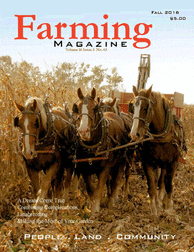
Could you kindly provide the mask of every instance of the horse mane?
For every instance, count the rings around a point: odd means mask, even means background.
[[[105,97],[102,102],[105,103],[110,103],[114,100],[110,97]]]
[[[143,89],[139,91],[138,95],[141,96],[145,96],[146,98],[150,98],[154,104],[156,104],[158,108],[159,108],[163,107],[165,111],[168,109],[169,102],[165,96],[159,92],[153,91],[151,93],[150,97],[148,97],[147,92],[147,90]]]
[[[160,108],[163,107],[165,111],[166,112],[169,107],[169,102],[167,98],[162,94],[159,92],[152,91],[151,94],[151,100],[158,105],[156,106]]]
[[[64,108],[59,106],[55,106],[57,107],[53,107],[52,110],[53,113],[63,118],[68,118],[68,116]]]
[[[56,110],[57,111],[61,112],[65,112],[64,108],[63,108],[59,106],[56,106],[52,108],[52,111]]]
[[[149,126],[153,129],[150,131],[155,131],[157,128],[157,132],[163,132],[165,126],[166,127],[170,125],[171,124],[169,124],[171,120],[172,114],[169,110],[170,104],[169,106],[169,102],[165,96],[159,92],[152,91],[143,89],[138,92],[138,96],[142,96],[147,98],[151,100],[153,105],[154,121],[154,127],[151,127],[151,125]]]
[[[37,106],[34,112],[40,112],[41,120],[43,126],[46,131],[47,127],[47,115],[45,109],[43,105],[43,102],[41,98],[35,97],[31,97],[26,101],[25,105],[25,109],[27,110],[31,110],[29,109],[32,108],[34,103],[34,100],[36,100]]]

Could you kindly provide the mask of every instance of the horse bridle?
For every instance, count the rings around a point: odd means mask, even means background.
[[[133,120],[136,119],[143,121],[146,129],[148,130],[149,129],[150,121],[152,114],[152,106],[154,103],[152,100],[146,97],[142,96],[137,96],[134,98],[135,102],[134,105],[142,100],[144,100],[148,101],[148,106],[146,116],[145,118],[137,117],[138,116],[133,116]]]
[[[27,135],[35,137],[36,145],[44,143],[50,136],[53,130],[53,116],[51,112],[49,110],[47,101],[46,101],[43,106],[44,107],[47,118],[47,124],[46,135],[44,137],[40,138],[39,139],[39,134],[38,129],[40,126],[41,118],[41,114],[40,111],[38,112],[28,110],[20,112],[23,114],[35,114],[38,121],[38,123],[39,127],[36,128],[36,132],[35,134],[29,133],[21,133],[22,137],[23,136]]]
[[[88,116],[91,120],[92,122],[92,129],[93,127],[94,122],[93,124],[94,121],[94,118],[90,115],[87,113],[82,113],[77,117],[77,121],[78,120],[84,115]],[[83,98],[83,104],[87,104],[89,99],[92,100],[94,99],[90,98],[92,97],[86,96],[84,100]]]
[[[82,117],[84,115],[88,116],[92,121],[92,125],[91,130],[93,131],[97,129],[102,122],[102,134],[99,142],[93,145],[88,145],[83,142],[83,140],[79,139],[81,145],[86,148],[91,149],[95,149],[100,145],[101,145],[105,137],[105,124],[106,124],[101,107],[101,100],[100,103],[95,105],[94,110],[95,110],[97,106],[99,111],[100,110],[99,112],[98,110],[98,112],[100,116],[100,120],[95,124],[94,123],[94,118],[88,114],[87,113],[83,113],[78,116],[78,119]],[[88,99],[94,100],[89,96],[86,96],[84,100],[83,99],[83,104],[87,104],[88,103]],[[95,114],[96,116],[96,113]]]
[[[150,132],[149,131],[150,120],[152,115],[153,110],[153,106],[152,106],[155,102],[150,99],[143,96],[136,96],[135,99],[136,100],[135,103],[138,101],[143,100],[147,100],[149,102],[148,109],[147,113],[145,118],[137,117],[133,117],[133,119],[138,119],[143,121],[146,129],[147,130],[146,135],[151,136],[158,141],[161,139],[162,139],[168,135],[169,134],[172,122],[171,109],[170,103],[168,103],[168,106],[166,110],[166,115],[163,132],[158,134],[154,134]]]
[[[29,115],[35,114],[36,116],[37,121],[38,119],[38,125],[40,125],[40,112],[28,111],[22,111],[21,113],[25,115],[28,114],[26,115],[30,114]],[[23,136],[27,135],[35,137],[36,143],[38,142],[38,137],[39,139],[38,135],[39,137],[38,132],[38,128],[36,128],[36,133],[35,134],[29,133],[21,133],[22,137]]]

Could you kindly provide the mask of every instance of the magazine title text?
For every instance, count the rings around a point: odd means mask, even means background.
[[[68,39],[83,39],[90,40],[88,39],[113,40],[134,40],[133,47],[140,49],[148,48],[152,44],[149,38],[143,36],[147,35],[152,27],[152,24],[141,23],[135,24],[134,29],[135,34],[132,38],[131,33],[131,29],[128,23],[120,23],[116,22],[116,23],[112,25],[111,31],[114,36],[110,37],[109,32],[110,27],[107,21],[99,26],[95,23],[83,24],[85,23],[75,23],[68,25],[65,23],[60,22],[54,26],[56,34],[54,37],[53,33],[53,29],[50,23],[42,23],[38,25],[36,29],[38,30],[37,38],[41,40],[46,39],[53,39],[57,40]],[[24,33],[25,29],[30,29],[31,33],[35,30],[34,25],[34,21],[36,21],[36,15],[14,15],[17,17],[18,27],[18,35],[13,39],[20,40],[27,40],[28,38]],[[70,28],[70,35],[68,38],[64,36],[65,31],[63,30],[69,26]],[[89,37],[88,34],[88,28],[93,26],[93,36]],[[105,20],[108,19],[108,15],[104,13],[103,17]],[[102,33],[102,37],[99,36],[99,29]],[[80,33],[80,29],[81,31],[80,37],[76,34]],[[119,35],[124,31],[123,36]]]

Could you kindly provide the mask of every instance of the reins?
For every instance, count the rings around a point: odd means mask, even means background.
[[[146,130],[147,128],[146,136],[148,136],[148,138],[144,138],[134,142],[130,142],[124,145],[118,146],[114,148],[109,149],[105,151],[98,152],[97,151],[96,156],[104,154],[108,152],[109,152],[122,149],[122,148],[126,148],[132,146],[137,145],[144,142],[148,141],[155,142],[162,142],[165,137],[170,133],[170,130],[172,125],[172,121],[171,108],[169,103],[168,105],[167,112],[165,121],[164,128],[163,132],[159,134],[154,134],[149,131],[149,125],[148,120],[151,114],[152,105],[155,103],[151,100],[145,97],[141,96],[136,96],[141,99],[149,100],[149,103],[148,114],[147,114],[145,119],[143,118],[137,117],[133,117],[133,119],[137,119],[142,120],[145,124]]]
[[[109,149],[104,151],[98,152],[96,152],[96,156],[104,154],[108,152],[109,152],[122,149],[123,148],[127,148],[127,147],[136,145],[140,143],[147,142],[145,141],[150,141],[154,139],[153,137],[148,137],[150,138],[143,139],[133,142],[128,143],[120,146],[118,146],[114,148]]]

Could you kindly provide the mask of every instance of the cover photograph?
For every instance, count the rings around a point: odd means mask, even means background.
[[[194,10],[183,3],[172,4],[164,2],[153,5],[141,2],[134,3],[90,2],[71,2],[61,1],[55,2],[37,1],[29,2],[4,2],[0,11],[0,197],[0,252],[97,252],[174,252],[194,252],[194,94],[193,90],[194,40]]]

